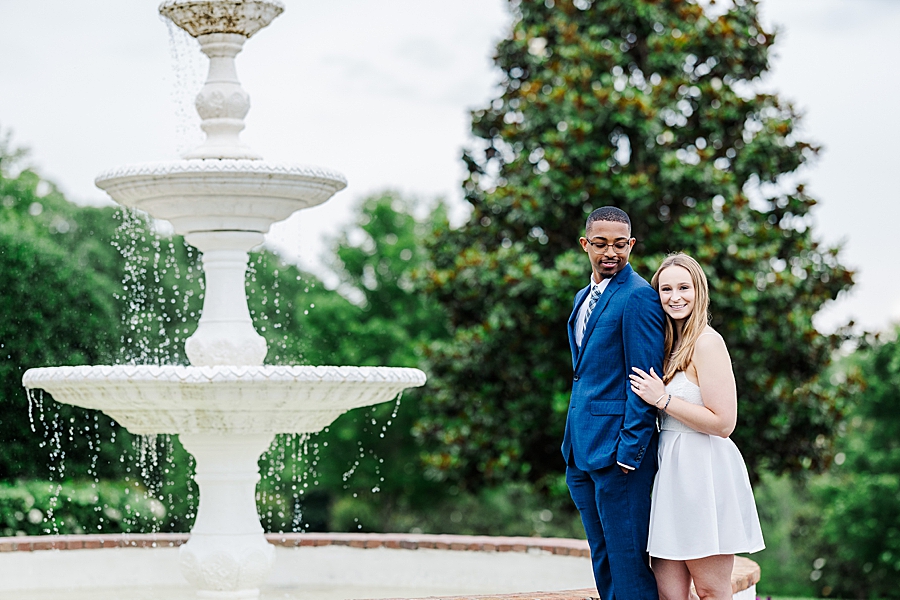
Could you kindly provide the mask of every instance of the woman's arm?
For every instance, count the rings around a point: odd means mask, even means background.
[[[658,408],[663,408],[667,401],[666,413],[697,431],[725,438],[733,432],[736,423],[737,413],[736,387],[729,354],[722,338],[718,335],[703,335],[697,341],[692,362],[697,372],[701,393],[705,406],[696,405],[674,396],[669,401],[662,381],[655,372],[649,374],[634,368],[636,374],[632,375],[632,388],[647,404],[656,404]]]

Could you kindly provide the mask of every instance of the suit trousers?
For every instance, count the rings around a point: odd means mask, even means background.
[[[590,548],[595,580],[601,600],[658,600],[656,581],[650,568],[647,547],[650,511],[650,496],[656,471],[646,459],[643,467],[625,474],[617,464],[587,473],[579,469],[571,461],[567,468],[566,477],[571,496],[580,513]]]

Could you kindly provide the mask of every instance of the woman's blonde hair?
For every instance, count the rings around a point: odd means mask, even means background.
[[[690,273],[695,291],[694,307],[691,313],[687,318],[682,329],[682,339],[678,348],[673,352],[675,341],[675,330],[673,320],[668,314],[666,315],[665,336],[664,382],[668,383],[678,371],[686,370],[691,363],[696,342],[709,322],[709,290],[706,276],[700,264],[693,258],[683,253],[675,253],[666,257],[652,278],[651,285],[659,294],[659,276],[666,269],[675,266],[682,267]]]

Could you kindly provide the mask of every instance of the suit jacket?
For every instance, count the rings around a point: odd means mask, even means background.
[[[656,408],[647,404],[631,391],[628,376],[633,365],[649,372],[651,367],[661,376],[664,348],[664,314],[655,290],[627,264],[608,284],[590,315],[580,349],[575,344],[575,329],[578,310],[590,290],[590,286],[579,291],[575,298],[573,311],[568,322],[568,332],[573,361],[573,383],[562,450],[567,463],[585,471],[596,470],[619,463],[638,469],[649,451],[655,454],[657,442]]]

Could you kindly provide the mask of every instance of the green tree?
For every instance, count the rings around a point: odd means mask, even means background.
[[[334,271],[338,276],[340,293],[326,290],[319,284],[304,285],[303,294],[293,293],[293,321],[297,322],[304,362],[369,366],[420,366],[424,346],[430,341],[447,337],[446,317],[441,307],[414,287],[414,273],[426,269],[428,256],[421,241],[445,218],[444,205],[422,206],[391,191],[363,199],[349,228],[333,241]],[[350,531],[408,529],[411,523],[422,524],[413,514],[431,505],[442,491],[422,472],[418,457],[419,449],[409,432],[420,415],[420,392],[412,389],[403,394],[403,401],[354,410],[342,416],[324,432],[307,441],[287,436],[275,450],[276,463],[288,457],[288,474],[311,486],[292,501],[285,484],[295,485],[273,471],[265,495],[274,498],[267,526],[275,530],[296,527]]]
[[[813,501],[810,482],[821,476],[809,474],[799,477],[794,474],[774,475],[765,471],[753,487],[753,491],[765,540],[766,549],[749,557],[757,563],[764,574],[757,586],[757,593],[759,597],[774,596],[797,598],[811,598],[817,595],[817,584],[809,579],[815,557],[811,549],[815,528],[811,526],[811,522],[821,508]]]
[[[118,476],[122,471],[119,456],[128,438],[107,418],[95,412],[57,404],[48,399],[30,406],[20,380],[29,367],[90,364],[110,362],[118,342],[119,312],[112,296],[118,285],[111,272],[119,262],[109,243],[115,227],[105,224],[113,210],[76,206],[66,201],[59,191],[34,171],[24,167],[25,152],[12,149],[8,134],[0,136],[0,280],[3,284],[0,300],[0,429],[0,481],[19,477],[40,478],[71,476]]]
[[[900,598],[900,460],[900,340],[896,329],[890,341],[876,341],[872,347],[858,352],[836,378],[836,385],[845,386],[847,380],[861,376],[866,388],[856,395],[848,420],[846,432],[839,440],[834,464],[824,476],[814,479],[811,489],[816,513],[807,520],[810,578],[822,596],[849,598]]]
[[[454,334],[451,341],[433,344],[430,358],[431,390],[419,431],[440,447],[429,455],[430,465],[470,486],[503,479],[525,479],[561,490],[559,447],[567,408],[571,368],[565,325],[575,292],[587,284],[589,267],[577,244],[588,212],[602,205],[617,205],[631,214],[637,242],[631,263],[648,279],[667,252],[684,250],[704,264],[712,290],[712,323],[728,341],[738,380],[741,419],[734,435],[753,473],[764,465],[776,471],[823,467],[830,454],[830,442],[841,411],[838,392],[824,385],[820,375],[841,337],[821,335],[811,323],[814,313],[852,284],[852,274],[839,263],[838,249],[821,246],[810,228],[809,212],[815,203],[790,177],[819,151],[797,135],[798,111],[775,95],[752,93],[753,84],[766,70],[774,35],[763,30],[754,0],[736,0],[725,14],[712,15],[692,0],[511,0],[514,21],[508,35],[497,46],[495,62],[501,74],[500,93],[489,105],[472,112],[473,148],[463,155],[470,174],[463,185],[473,213],[465,225],[455,230],[445,224],[430,244],[434,267],[424,284],[446,309]]]
[[[420,362],[422,347],[429,342],[447,337],[447,319],[442,307],[433,299],[415,288],[415,276],[427,268],[428,254],[422,243],[431,233],[435,223],[447,220],[444,204],[426,207],[428,211],[417,218],[415,202],[396,193],[388,192],[367,198],[361,203],[352,233],[344,233],[334,242],[335,270],[341,279],[340,289],[361,300],[362,315],[358,327],[351,326],[345,338],[352,341],[354,349],[344,353],[358,356],[359,362],[352,364],[376,364],[388,366],[415,366]]]

